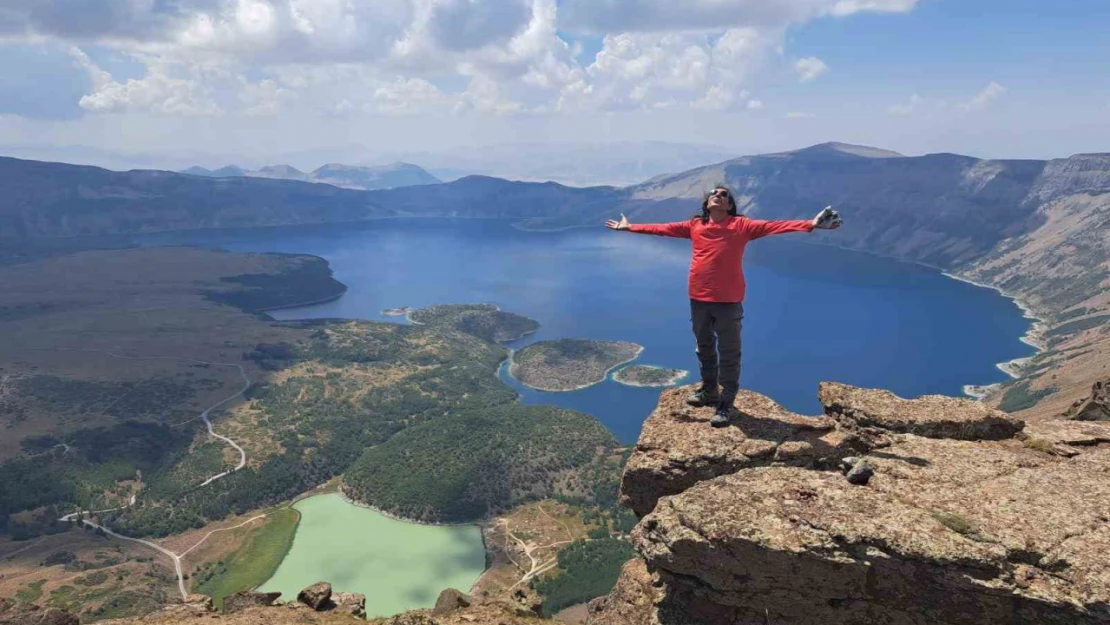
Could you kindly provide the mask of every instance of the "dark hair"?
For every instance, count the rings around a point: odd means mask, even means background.
[[[709,215],[708,204],[709,200],[718,189],[724,189],[729,203],[728,215],[733,216],[738,215],[736,202],[731,190],[726,186],[722,184],[715,186],[712,191],[706,193],[703,199],[700,213],[692,216],[691,219],[699,219],[705,224],[709,219]]]

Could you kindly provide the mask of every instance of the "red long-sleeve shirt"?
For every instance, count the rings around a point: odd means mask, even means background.
[[[793,232],[812,232],[813,226],[809,220],[793,220],[771,221],[757,220],[742,216],[735,216],[719,223],[709,220],[703,223],[700,217],[685,221],[662,224],[638,224],[630,226],[629,232],[692,239],[692,258],[689,277],[689,298],[700,301],[736,303],[744,301],[746,286],[742,267],[743,253],[748,242],[765,236]]]

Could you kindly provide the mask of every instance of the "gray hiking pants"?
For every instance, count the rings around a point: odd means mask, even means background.
[[[697,352],[703,386],[715,391],[719,383],[723,402],[731,403],[739,389],[741,349],[741,330],[743,314],[743,303],[720,303],[691,300],[691,321],[697,345]]]

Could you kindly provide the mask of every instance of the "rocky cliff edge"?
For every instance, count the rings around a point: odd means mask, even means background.
[[[770,624],[817,624],[952,625],[966,623],[1092,624],[1110,621],[1110,423],[1057,420],[1029,424],[974,401],[932,396],[909,400],[884,392],[825,382],[818,391],[826,413],[818,418],[796,415],[757,393],[740,394],[732,427],[710,428],[711,409],[688,408],[683,401],[689,389],[668,390],[647,422],[622,480],[622,498],[642,517],[631,538],[642,558],[628,563],[611,595],[591,602],[589,625]]]

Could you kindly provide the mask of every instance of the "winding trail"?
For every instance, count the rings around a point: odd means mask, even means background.
[[[197,487],[203,487],[244,468],[247,462],[247,454],[241,446],[231,439],[216,433],[209,417],[212,411],[242,396],[251,388],[252,384],[243,366],[236,363],[219,363],[180,357],[161,356],[135,357],[121,355],[110,351],[86,348],[28,348],[33,350],[56,351],[76,351],[102,353],[115,358],[126,360],[169,360],[214,366],[236,367],[244,383],[240,390],[205,409],[200,415],[206,426],[209,435],[225,442],[239,452],[240,456],[239,462],[234,468],[208,478]],[[59,520],[65,522],[71,522],[78,520],[85,525],[102,531],[106,534],[119,539],[144,545],[164,554],[173,561],[179,590],[183,600],[189,596],[185,585],[182,558],[205,542],[209,537],[218,532],[234,530],[249,524],[256,520],[265,518],[265,514],[256,516],[234,527],[217,529],[210,532],[194,545],[184,552],[177,554],[153,542],[119,534],[104,526],[93,522],[83,517],[122,510],[135,505],[138,496],[133,495],[127,505],[111,509],[96,511],[79,511],[63,516]]]

